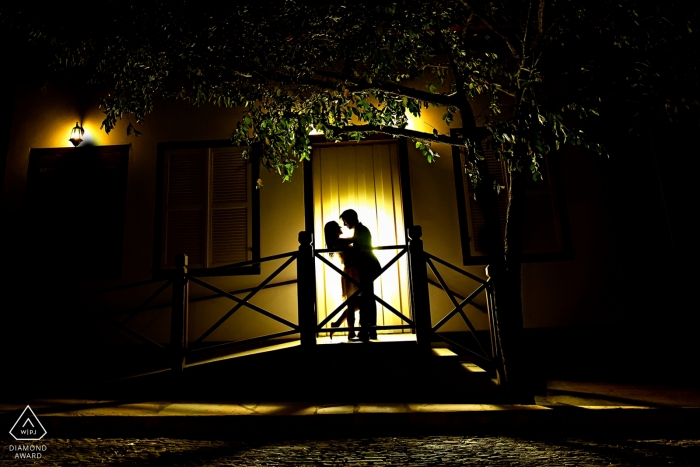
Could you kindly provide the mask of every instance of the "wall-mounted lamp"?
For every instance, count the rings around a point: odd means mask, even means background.
[[[84,129],[80,126],[78,122],[77,121],[75,127],[72,128],[71,133],[69,140],[76,148],[82,141],[82,137],[84,134]]]

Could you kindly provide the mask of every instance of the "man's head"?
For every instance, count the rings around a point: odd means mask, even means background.
[[[348,228],[354,228],[358,221],[358,216],[355,210],[349,209],[343,212],[340,216],[344,223]]]

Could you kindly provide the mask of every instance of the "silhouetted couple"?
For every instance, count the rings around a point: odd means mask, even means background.
[[[325,224],[324,231],[327,247],[331,249],[344,249],[339,255],[344,265],[344,273],[360,284],[361,293],[359,297],[350,298],[345,309],[339,319],[332,323],[331,327],[339,327],[347,318],[350,340],[355,339],[354,324],[354,313],[358,308],[360,312],[360,331],[357,337],[362,341],[377,339],[376,328],[376,317],[377,313],[373,282],[379,276],[381,265],[372,250],[372,242],[370,230],[359,222],[357,212],[351,209],[343,212],[340,217],[346,227],[355,231],[351,238],[341,238],[341,228],[335,220]],[[343,298],[347,300],[357,290],[357,286],[345,277],[341,277],[341,282],[343,294]]]

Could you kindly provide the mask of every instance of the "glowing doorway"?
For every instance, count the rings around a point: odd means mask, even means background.
[[[398,149],[395,140],[386,141],[341,145],[335,144],[314,148],[312,160],[314,203],[314,228],[315,248],[326,248],[323,227],[326,222],[334,220],[342,224],[339,218],[340,213],[347,209],[357,210],[359,219],[372,233],[373,246],[404,245],[405,241],[403,205],[401,195]],[[375,281],[375,294],[406,316],[410,316],[407,264],[405,256]],[[343,301],[339,274],[317,260],[316,264],[318,320],[323,320]],[[404,321],[377,303],[377,326],[403,325]],[[399,251],[393,250],[374,251],[382,266],[388,263]],[[334,255],[330,260],[342,269],[338,256]],[[344,229],[344,236],[352,234]],[[383,332],[403,332],[399,330]]]

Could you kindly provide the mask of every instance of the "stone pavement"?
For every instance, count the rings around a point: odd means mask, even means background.
[[[577,435],[581,434],[622,435],[638,437],[700,436],[700,390],[696,387],[677,387],[665,385],[639,385],[603,382],[548,381],[546,395],[540,396],[534,405],[480,404],[377,403],[357,401],[325,403],[240,401],[185,401],[140,399],[118,400],[54,399],[16,400],[0,404],[0,425],[9,429],[26,406],[30,405],[52,438],[71,437],[138,437],[275,438],[334,436],[402,436],[448,434],[497,435],[526,433],[547,436]]]
[[[518,466],[609,466],[626,467],[677,466],[696,467],[700,459],[700,441],[659,439],[651,440],[583,438],[565,438],[438,436],[413,437],[347,438],[284,441],[274,440],[237,441],[225,440],[112,438],[108,439],[51,439],[44,441],[40,459],[21,459],[5,445],[0,461],[0,466],[23,466],[27,465],[58,466],[124,465],[131,466],[192,466],[203,467],[226,466],[399,466],[490,466],[495,467]]]
[[[4,426],[0,466],[145,465],[180,466],[394,466],[643,466],[700,466],[700,392],[697,387],[564,381],[548,381],[546,395],[539,396],[535,405],[475,404],[398,404],[353,402],[330,404],[231,401],[213,402],[138,400],[121,401],[60,399],[15,400],[0,404],[0,426]],[[16,441],[7,433],[28,403],[48,433],[40,441]]]

